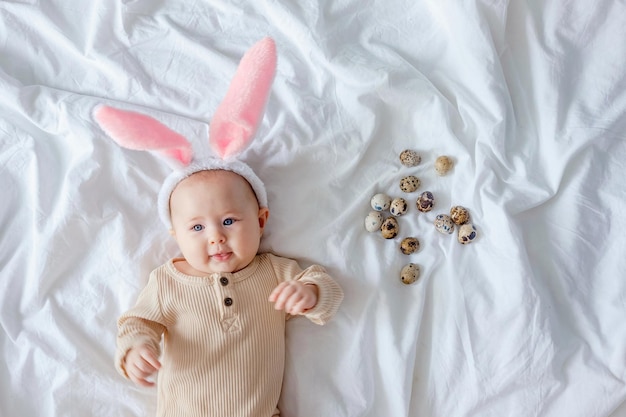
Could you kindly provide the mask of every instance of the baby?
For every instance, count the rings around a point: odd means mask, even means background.
[[[110,137],[126,149],[159,151],[183,165],[167,177],[159,193],[158,207],[161,218],[178,244],[183,257],[172,259],[152,272],[146,287],[140,294],[135,306],[120,317],[118,327],[116,366],[123,375],[141,386],[153,386],[152,377],[157,374],[157,416],[214,417],[267,417],[280,415],[277,406],[282,385],[285,355],[285,322],[289,316],[303,315],[316,324],[324,324],[334,316],[343,298],[341,287],[318,265],[302,270],[295,261],[268,253],[258,254],[261,238],[269,217],[266,189],[263,183],[250,167],[236,158],[252,138],[259,123],[275,70],[276,56],[274,41],[268,38],[257,43],[243,58],[228,93],[213,117],[210,127],[209,142],[216,156],[195,159],[189,142],[183,137],[149,116],[104,106],[94,110],[94,118]]]
[[[334,315],[343,297],[341,288],[317,265],[302,271],[295,261],[269,254],[257,254],[261,237],[269,216],[269,208],[260,206],[251,185],[242,176],[227,170],[205,170],[194,173],[180,182],[171,193],[170,206],[172,233],[184,257],[171,260],[151,273],[148,285],[140,295],[136,305],[119,319],[117,364],[121,372],[134,382],[144,386],[152,385],[148,378],[158,371],[158,416],[278,416],[277,404],[281,388],[284,367],[286,314],[305,316],[315,323],[323,324]],[[165,341],[161,361],[159,347],[162,336]]]

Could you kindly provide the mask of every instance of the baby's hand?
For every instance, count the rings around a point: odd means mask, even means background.
[[[147,378],[154,374],[160,369],[161,365],[157,357],[152,348],[147,345],[140,345],[130,349],[127,354],[124,361],[124,367],[130,380],[139,385],[148,387],[154,385],[154,383],[147,380]]]
[[[269,301],[275,303],[275,310],[283,310],[287,313],[293,315],[300,314],[312,308],[317,304],[318,294],[317,286],[313,284],[304,284],[298,281],[286,281],[278,285],[272,292],[269,297]]]

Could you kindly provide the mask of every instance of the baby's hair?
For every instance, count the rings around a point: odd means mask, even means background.
[[[225,169],[206,169],[195,172],[179,183],[185,182],[202,181],[203,179],[213,177],[225,173],[231,173],[235,175],[241,179],[245,184],[251,195],[253,200],[261,207],[258,196],[256,194],[253,187],[247,179],[241,175],[235,172]],[[172,193],[176,190],[176,186],[172,192]]]

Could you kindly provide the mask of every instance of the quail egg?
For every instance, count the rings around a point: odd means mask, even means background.
[[[371,206],[374,210],[379,211],[384,211],[389,209],[392,199],[388,195],[381,193],[374,195],[371,199]]]
[[[390,213],[394,216],[400,216],[406,213],[408,208],[407,201],[402,198],[396,198],[391,202],[390,209]]]
[[[454,230],[455,224],[448,215],[444,214],[440,214],[436,216],[434,223],[436,230],[444,234],[451,234]]]
[[[399,232],[399,226],[397,221],[394,217],[390,217],[385,219],[381,227],[381,234],[383,238],[387,239],[391,239],[397,236]]]
[[[401,281],[405,284],[411,284],[415,282],[419,278],[420,274],[420,269],[419,265],[413,263],[409,263],[402,268],[400,276],[401,276]]]
[[[470,215],[468,210],[461,206],[455,206],[450,209],[450,217],[455,224],[460,225],[467,223],[470,219]]]
[[[453,166],[453,162],[451,158],[447,156],[443,155],[437,158],[434,165],[435,166],[435,170],[439,176],[443,176],[447,174]]]
[[[400,246],[401,252],[406,255],[408,255],[417,252],[420,248],[420,243],[418,239],[413,237],[407,237],[402,240]]]
[[[408,193],[414,192],[418,189],[420,185],[420,181],[418,177],[414,176],[409,176],[402,178],[400,182],[400,188],[403,192]]]
[[[435,201],[433,194],[429,191],[424,191],[426,192],[421,193],[417,200],[416,204],[419,211],[423,212],[427,212],[431,211],[434,205]]]
[[[477,236],[477,232],[475,226],[469,223],[467,223],[460,226],[458,232],[458,241],[462,244],[468,244],[475,240]]]
[[[368,232],[372,232],[380,230],[381,226],[383,222],[383,216],[380,212],[376,211],[372,211],[365,217],[365,227]]]
[[[402,151],[399,158],[403,166],[412,167],[419,165],[421,161],[421,157],[416,151],[407,149],[407,150]]]

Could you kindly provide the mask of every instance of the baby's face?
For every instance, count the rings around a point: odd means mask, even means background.
[[[170,209],[173,228],[172,232],[188,265],[183,265],[182,271],[192,275],[204,275],[216,272],[235,272],[244,268],[253,260],[259,249],[260,241],[269,213],[268,208],[259,208],[254,192],[245,179],[237,174],[229,171],[214,170],[195,173],[178,184],[170,196]]]

